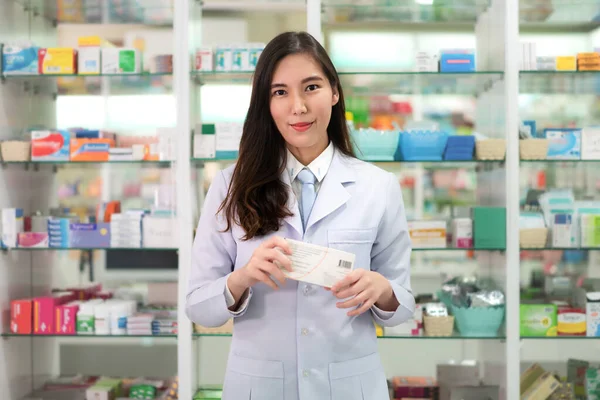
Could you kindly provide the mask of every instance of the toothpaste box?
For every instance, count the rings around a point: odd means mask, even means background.
[[[109,149],[116,146],[114,140],[103,138],[97,139],[71,139],[71,146],[70,161],[103,162],[109,161]]]
[[[70,232],[70,247],[79,248],[109,248],[111,243],[110,238],[110,223],[100,222],[102,223],[72,223],[69,228]]]
[[[32,299],[22,299],[20,300],[14,300],[10,302],[10,332],[16,334],[32,334],[32,324],[33,320],[32,311]]]
[[[0,229],[0,243],[2,248],[15,248],[18,244],[18,233],[23,232],[24,230],[24,225],[23,210],[18,208],[6,208],[1,210]]]
[[[37,75],[39,67],[38,58],[38,53],[39,47],[28,44],[4,44],[2,51],[2,73],[5,75]]]
[[[32,161],[68,161],[70,157],[70,140],[71,134],[67,131],[62,130],[56,131],[51,131],[45,130],[43,131],[33,131],[31,134],[31,157]]]
[[[72,48],[40,48],[38,52],[39,62],[39,74],[77,74],[77,50]]]
[[[49,237],[47,232],[22,232],[18,234],[18,248],[49,248]]]
[[[77,327],[77,313],[79,309],[80,301],[75,301],[62,305],[56,306],[55,311],[55,322],[56,334],[65,335],[73,335],[77,333],[76,329]]]

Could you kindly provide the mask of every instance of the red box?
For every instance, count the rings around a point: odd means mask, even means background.
[[[63,335],[72,335],[76,334],[76,329],[77,313],[79,309],[80,302],[76,301],[61,305],[55,306],[55,316],[56,334]]]
[[[55,323],[55,307],[69,302],[75,300],[73,293],[67,292],[57,292],[59,293],[54,293],[50,296],[40,297],[33,299],[33,333],[41,335],[50,335],[55,334],[56,330]]]
[[[32,299],[23,299],[21,300],[17,300],[11,301],[10,305],[11,309],[10,326],[10,332],[16,334],[32,334],[32,324],[33,320],[32,315]]]

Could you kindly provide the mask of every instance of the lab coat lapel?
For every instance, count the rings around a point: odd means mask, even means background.
[[[343,184],[355,181],[355,173],[350,164],[350,159],[345,156],[335,148],[333,159],[326,175],[322,182],[309,218],[306,230],[310,229],[310,227],[329,215],[345,204],[351,196],[346,189]]]
[[[299,209],[299,205],[291,186],[290,177],[286,169],[282,175],[282,180],[286,185],[288,192],[288,197],[287,206],[288,210],[294,214],[285,218],[284,221],[286,223],[296,230],[298,234],[302,237],[303,235],[303,231],[302,222]]]

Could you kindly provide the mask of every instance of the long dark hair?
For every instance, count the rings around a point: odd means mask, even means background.
[[[243,128],[238,157],[226,198],[221,205],[219,212],[224,210],[227,223],[226,231],[235,223],[245,231],[244,241],[273,232],[278,230],[283,219],[294,214],[287,208],[288,192],[285,183],[281,181],[281,174],[285,171],[286,155],[285,141],[278,130],[270,113],[271,84],[274,72],[279,62],[287,56],[300,53],[312,56],[320,65],[333,90],[339,94],[339,101],[332,108],[331,118],[327,129],[328,137],[338,151],[350,157],[354,157],[349,134],[345,119],[344,97],[337,72],[325,50],[315,38],[306,32],[287,32],[279,35],[269,42],[259,58],[254,75],[250,104]]]

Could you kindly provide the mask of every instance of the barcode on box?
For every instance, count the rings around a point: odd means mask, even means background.
[[[346,269],[351,269],[352,265],[352,263],[350,261],[340,260],[339,261],[338,267],[339,266]]]

